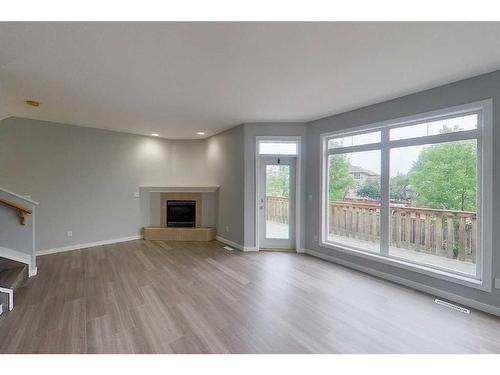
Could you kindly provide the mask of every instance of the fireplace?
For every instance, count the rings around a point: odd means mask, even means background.
[[[167,227],[196,227],[196,200],[167,200],[166,209],[166,219]]]

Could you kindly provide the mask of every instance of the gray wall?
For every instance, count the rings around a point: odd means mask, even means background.
[[[218,204],[217,193],[210,193],[204,192],[206,193],[202,193],[202,221],[201,225],[204,227],[217,227],[217,218]]]
[[[245,230],[244,237],[244,244],[248,247],[255,247],[255,225],[256,187],[255,177],[256,173],[255,169],[256,151],[256,136],[302,136],[302,143],[301,147],[303,151],[305,147],[306,131],[306,127],[304,123],[249,123],[244,125],[244,170],[245,174],[244,181],[244,226]],[[304,195],[298,199],[304,213],[305,210],[305,200]],[[302,154],[302,165],[305,166],[305,159],[306,155],[304,151]],[[305,192],[305,184],[303,184],[302,192]],[[304,232],[300,237],[304,239]],[[302,178],[302,182],[306,181]]]
[[[0,186],[20,194],[30,195],[41,204],[37,209],[37,246],[39,250],[49,249],[85,243],[139,235],[141,227],[140,202],[132,193],[139,191],[139,185],[207,185],[208,171],[205,163],[205,140],[174,141],[40,121],[16,118],[9,118],[0,122]],[[66,237],[67,230],[73,230],[73,237]]]
[[[212,184],[219,185],[217,227],[219,236],[243,246],[244,242],[244,203],[243,198],[245,180],[244,179],[244,163],[243,156],[244,134],[243,126],[241,125],[226,131],[218,134],[208,139],[206,146],[206,153],[207,167],[210,172],[207,180],[207,184]]]
[[[493,114],[494,160],[500,160],[500,71],[496,72],[425,91],[367,107],[308,123],[307,146],[307,191],[313,199],[307,202],[307,213],[306,247],[335,257],[350,262],[379,271],[395,275],[405,279],[495,306],[500,307],[500,290],[495,289],[490,293],[473,289],[388,265],[375,262],[319,246],[313,237],[319,233],[320,134],[326,132],[382,121],[491,98],[493,99]],[[491,203],[493,207],[493,277],[500,277],[500,254],[499,250],[500,232],[496,229],[500,224],[500,199],[496,199]],[[493,177],[493,197],[500,197],[500,164],[494,162]]]
[[[161,224],[161,214],[160,210],[161,200],[161,193],[159,192],[150,192],[152,193],[147,193],[145,194],[149,194],[149,201],[150,205],[149,210],[150,219],[149,222],[144,223],[145,226],[160,226]]]

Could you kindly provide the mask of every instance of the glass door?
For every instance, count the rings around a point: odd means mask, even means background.
[[[268,248],[295,249],[295,171],[296,157],[260,157],[259,206],[259,247],[262,249]]]

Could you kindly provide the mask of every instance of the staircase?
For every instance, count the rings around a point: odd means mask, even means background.
[[[25,196],[21,195],[0,187],[0,315],[12,310],[14,306],[14,296],[15,290],[21,286],[27,278],[36,275],[37,271],[36,263],[35,220],[35,209],[38,203]]]
[[[28,278],[28,265],[13,261],[4,258],[0,258],[0,315],[12,310],[14,306],[14,298],[15,290],[23,285],[23,284]]]

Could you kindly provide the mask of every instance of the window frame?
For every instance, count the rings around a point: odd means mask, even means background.
[[[484,204],[492,201],[492,99],[485,100],[370,124],[321,134],[320,161],[321,161],[319,245],[398,267],[467,286],[491,292],[492,282],[491,278],[492,248],[492,211],[491,204]],[[478,237],[475,276],[441,268],[437,266],[427,265],[389,256],[390,210],[389,211],[390,150],[394,148],[465,140],[474,138],[477,142],[477,209]],[[380,254],[328,240],[328,156],[369,150],[381,150],[381,196],[380,219]],[[406,139],[390,140],[390,129],[464,116],[477,113],[478,121],[476,129]],[[362,145],[328,148],[328,141],[332,139],[370,132],[381,131],[381,142]]]
[[[292,138],[287,138],[283,137],[278,139],[274,139],[267,137],[257,141],[257,155],[265,157],[270,156],[294,157],[297,157],[299,150],[299,145],[297,140]],[[296,153],[261,153],[260,148],[261,144],[295,144]]]

